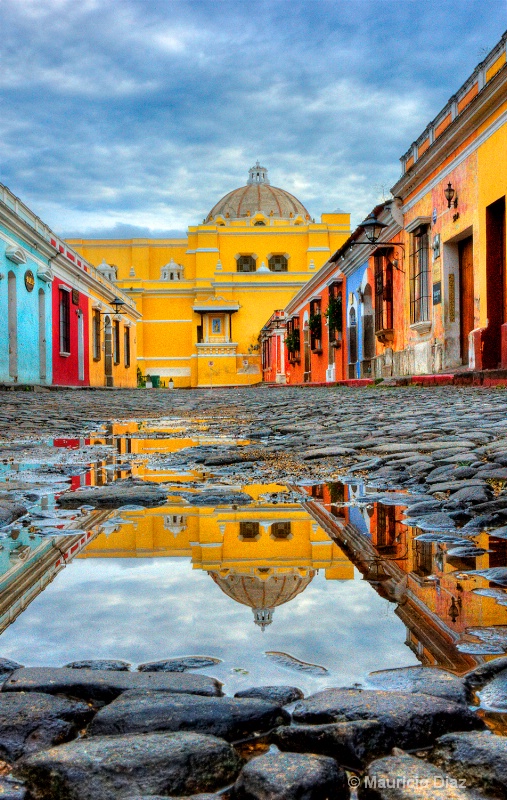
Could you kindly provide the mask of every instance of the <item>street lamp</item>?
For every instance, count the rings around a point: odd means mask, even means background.
[[[457,196],[455,197],[456,192],[452,185],[450,180],[444,192],[445,197],[448,202],[448,207],[450,210],[452,202],[454,206],[456,209],[458,205],[458,200]],[[454,198],[454,204],[453,202]]]
[[[372,244],[376,244],[382,232],[388,225],[378,220],[372,211],[367,218],[361,223],[359,227],[362,227],[368,240]]]
[[[125,302],[118,297],[114,297],[110,304],[114,309],[116,315],[118,315],[123,308],[123,307],[127,305]]]

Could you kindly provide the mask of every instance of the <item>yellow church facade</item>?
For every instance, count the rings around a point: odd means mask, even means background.
[[[163,507],[125,514],[125,523],[106,533],[99,534],[78,557],[81,558],[186,558],[191,562],[191,568],[206,571],[218,588],[233,600],[252,609],[255,623],[263,629],[272,622],[275,609],[293,599],[307,588],[320,569],[328,580],[353,580],[354,569],[350,561],[305,510],[297,504],[274,505],[260,499],[266,492],[283,490],[283,486],[272,485],[251,485],[245,488],[253,497],[253,504],[242,507],[193,507],[176,498]]]
[[[137,324],[137,362],[143,376],[158,376],[166,386],[171,381],[176,388],[246,385],[258,383],[262,380],[258,335],[274,309],[283,309],[301,287],[348,238],[350,226],[350,214],[339,211],[323,214],[320,222],[315,222],[301,202],[284,190],[270,185],[266,169],[257,163],[249,171],[248,184],[230,192],[215,205],[201,224],[189,227],[187,238],[177,239],[94,240],[73,239],[69,242],[87,259],[104,270],[109,267],[117,285],[134,300],[143,320]]]

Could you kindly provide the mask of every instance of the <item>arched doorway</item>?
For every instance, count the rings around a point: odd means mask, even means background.
[[[105,365],[105,385],[111,388],[114,384],[113,373],[113,352],[112,327],[111,318],[107,315],[104,320],[104,331]]]
[[[363,322],[362,330],[363,336],[363,349],[361,367],[361,377],[371,377],[372,371],[372,361],[375,355],[374,315],[372,297],[372,289],[369,282],[364,289],[362,306]]]

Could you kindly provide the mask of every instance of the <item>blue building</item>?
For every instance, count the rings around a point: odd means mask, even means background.
[[[52,338],[52,274],[51,265],[52,249],[47,241],[47,228],[7,188],[0,185],[0,384],[51,384],[52,374],[51,344]]]
[[[346,317],[347,323],[348,372],[348,379],[367,378],[372,378],[372,363],[375,356],[374,315],[373,304],[373,292],[368,272],[368,260],[356,262],[353,256],[357,254],[352,249],[346,263],[341,266],[346,277],[347,297]]]

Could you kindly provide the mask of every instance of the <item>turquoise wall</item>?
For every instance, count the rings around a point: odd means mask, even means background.
[[[0,324],[0,383],[36,384],[40,383],[51,384],[52,378],[52,318],[51,283],[47,283],[37,278],[37,270],[42,261],[47,263],[32,247],[15,234],[0,225]],[[8,291],[8,276],[11,271],[16,277],[17,325],[17,367],[18,375],[16,381],[9,373]],[[46,375],[41,381],[39,338],[39,290],[43,290],[45,299]],[[18,264],[6,257],[6,249],[13,244],[18,245],[22,248],[27,260],[25,264]],[[35,277],[35,285],[30,293],[25,285],[25,274],[29,269]]]

